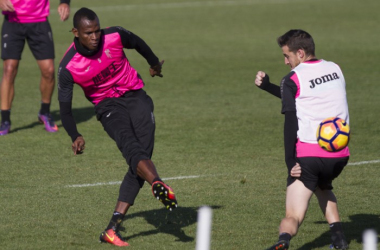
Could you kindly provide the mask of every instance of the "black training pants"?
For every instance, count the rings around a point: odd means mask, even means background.
[[[108,134],[116,143],[123,156],[126,160],[129,168],[120,187],[119,196],[118,200],[128,203],[132,205],[140,189],[144,185],[144,180],[137,175],[137,163],[142,160],[151,159],[153,151],[154,144],[155,124],[153,112],[154,107],[152,99],[148,96],[144,90],[140,89],[135,91],[130,91],[118,98],[108,98],[100,102],[95,108],[98,120],[102,123],[104,129]]]

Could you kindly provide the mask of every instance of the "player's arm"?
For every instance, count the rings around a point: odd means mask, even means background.
[[[285,161],[289,171],[296,165],[296,145],[297,139],[298,123],[296,113],[295,111],[287,111],[283,114],[285,114],[284,133],[284,139],[285,157]]]
[[[117,30],[121,38],[123,45],[124,48],[130,49],[134,49],[141,55],[145,58],[150,66],[150,74],[152,77],[157,76],[162,77],[163,75],[161,74],[162,66],[164,62],[164,59],[160,62],[158,58],[153,52],[150,47],[146,44],[144,40],[139,37],[131,32],[121,27],[116,27]]]
[[[285,161],[288,168],[290,174],[292,169],[297,164],[296,159],[296,148],[298,125],[298,121],[296,113],[295,99],[297,91],[297,87],[293,80],[290,79],[290,76],[295,73],[292,73],[283,78],[282,83],[282,112],[285,116],[284,129],[284,139],[285,157]]]
[[[63,102],[59,101],[60,109],[60,113],[62,124],[66,131],[68,133],[72,140],[72,149],[75,155],[77,154],[81,154],[85,148],[85,141],[83,137],[78,131],[77,129],[75,120],[72,114],[71,102]]]
[[[270,82],[268,74],[262,71],[259,71],[256,76],[255,81],[255,85],[262,89],[279,98],[281,98],[281,95],[280,86],[274,84]]]
[[[60,20],[62,21],[66,21],[69,17],[70,13],[70,0],[60,0],[60,3],[58,7],[58,12],[60,16]]]
[[[72,149],[75,154],[79,154],[83,152],[85,146],[85,142],[82,135],[78,132],[75,120],[72,113],[72,104],[73,88],[74,82],[72,77],[70,73],[65,69],[59,70],[58,79],[58,96],[60,108],[60,113],[62,124],[68,134],[71,138],[72,142]]]

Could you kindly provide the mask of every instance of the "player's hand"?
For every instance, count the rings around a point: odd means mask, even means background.
[[[164,64],[164,60],[163,59],[160,63],[154,66],[149,69],[149,72],[152,77],[156,76],[163,77],[162,73],[161,75],[162,65]]]
[[[266,75],[266,73],[262,71],[258,71],[256,75],[255,84],[256,86],[260,87],[263,82],[263,80]]]
[[[75,141],[72,144],[72,149],[74,153],[74,155],[81,154],[82,154],[84,149],[85,149],[85,141],[83,137],[82,136],[78,136],[80,137],[77,137]]]
[[[10,0],[0,0],[0,8],[3,12],[4,11],[14,12],[14,8],[13,5]]]
[[[300,167],[299,163],[295,163],[297,164],[291,169],[290,174],[293,177],[300,177],[302,172],[301,169],[301,165]]]
[[[59,4],[58,8],[58,12],[60,16],[60,20],[63,21],[67,20],[69,17],[70,13],[70,9],[69,5],[65,3],[60,3],[62,4]]]

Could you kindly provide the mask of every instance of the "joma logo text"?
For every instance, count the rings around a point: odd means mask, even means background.
[[[309,81],[311,83],[310,88],[314,88],[316,86],[314,85],[319,85],[323,83],[338,79],[339,79],[339,78],[338,74],[334,72],[334,73],[322,76]]]

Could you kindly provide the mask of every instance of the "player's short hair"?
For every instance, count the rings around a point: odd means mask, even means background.
[[[78,29],[81,21],[82,19],[86,19],[92,21],[97,20],[95,19],[99,19],[98,18],[95,12],[87,8],[83,7],[82,6],[74,15],[73,20],[73,24],[74,28]]]
[[[300,49],[302,49],[305,51],[306,55],[310,55],[315,56],[315,44],[311,35],[305,31],[303,30],[297,29],[293,29],[295,30],[290,30],[283,35],[277,38],[277,42],[280,47],[287,46],[288,46],[290,52],[295,52]]]

